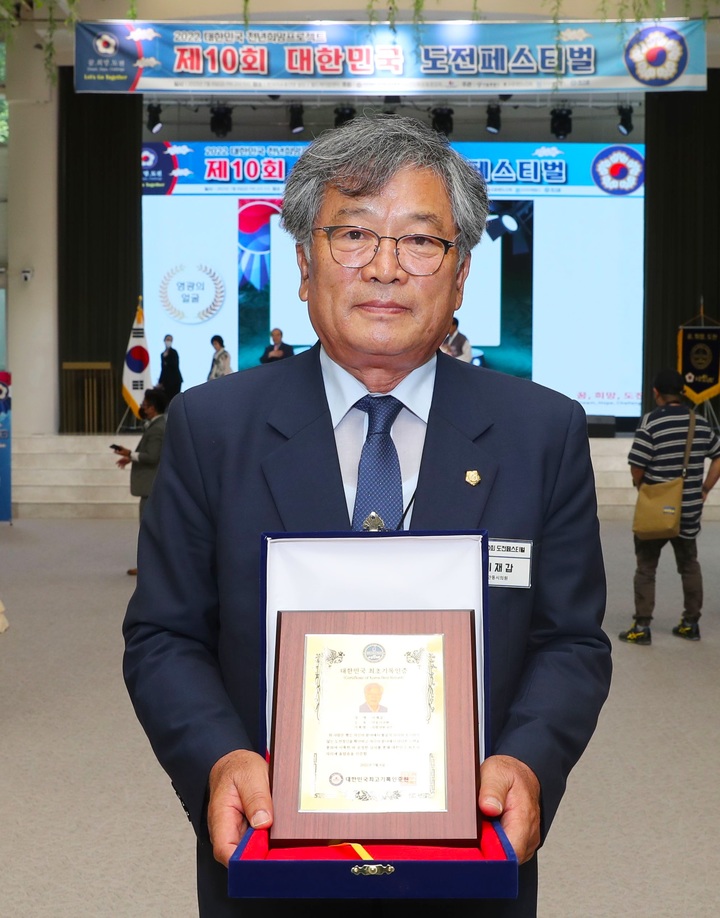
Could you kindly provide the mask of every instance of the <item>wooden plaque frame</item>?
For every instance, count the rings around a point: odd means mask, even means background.
[[[479,828],[478,806],[479,770],[474,612],[470,610],[410,610],[402,611],[296,611],[278,612],[270,766],[271,789],[274,803],[274,822],[270,832],[272,844],[341,840],[430,842],[459,843],[477,839]],[[440,812],[307,812],[300,809],[306,635],[365,635],[369,643],[386,635],[443,635],[443,679],[446,775],[446,809]]]

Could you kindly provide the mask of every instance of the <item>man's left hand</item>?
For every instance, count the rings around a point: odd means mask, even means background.
[[[509,756],[494,755],[487,758],[481,766],[480,773],[481,784],[478,801],[481,812],[484,816],[495,818],[500,817],[500,823],[521,864],[529,860],[540,845],[540,786],[537,777],[529,767],[519,760]]]

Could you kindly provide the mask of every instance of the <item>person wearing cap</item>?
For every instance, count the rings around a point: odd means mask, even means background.
[[[682,584],[684,607],[679,624],[671,630],[675,636],[692,641],[700,640],[699,620],[703,601],[702,571],[697,556],[697,536],[700,530],[703,503],[720,476],[720,439],[703,417],[697,416],[683,493],[680,532],[676,538],[640,540],[635,535],[636,570],[634,576],[635,617],[632,626],[618,635],[627,644],[651,645],[651,626],[655,604],[655,585],[656,571],[662,549],[668,541],[672,546]],[[681,475],[689,428],[690,410],[683,400],[684,380],[680,373],[672,369],[662,369],[653,381],[653,394],[658,407],[644,416],[637,431],[628,457],[633,483],[636,488],[643,482],[655,483],[675,478]],[[705,458],[712,460],[705,474]]]

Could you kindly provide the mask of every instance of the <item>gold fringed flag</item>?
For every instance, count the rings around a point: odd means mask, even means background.
[[[130,336],[123,369],[122,390],[123,397],[136,418],[140,417],[139,409],[142,401],[145,389],[152,388],[152,379],[150,369],[150,359],[145,335],[142,297],[139,297],[135,318]]]
[[[720,393],[720,326],[705,325],[701,326],[687,326],[678,327],[678,370],[683,377],[685,384],[684,394],[694,403],[698,404]]]

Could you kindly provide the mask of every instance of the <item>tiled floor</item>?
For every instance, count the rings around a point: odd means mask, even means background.
[[[190,918],[195,914],[193,838],[190,827],[132,712],[120,675],[122,614],[134,584],[124,571],[133,564],[136,526],[132,520],[19,520],[12,526],[0,523],[0,592],[11,627],[0,638],[0,910],[3,918]],[[569,789],[541,856],[541,918],[664,918],[714,918],[719,914],[717,824],[720,817],[717,758],[720,747],[720,622],[720,523],[706,523],[699,544],[706,581],[706,604],[700,644],[683,643],[669,633],[681,610],[679,582],[669,550],[660,561],[658,607],[652,647],[630,647],[614,641],[615,676],[610,696],[589,749],[570,778]],[[613,638],[631,622],[633,548],[626,521],[602,523],[609,587],[607,629]]]

